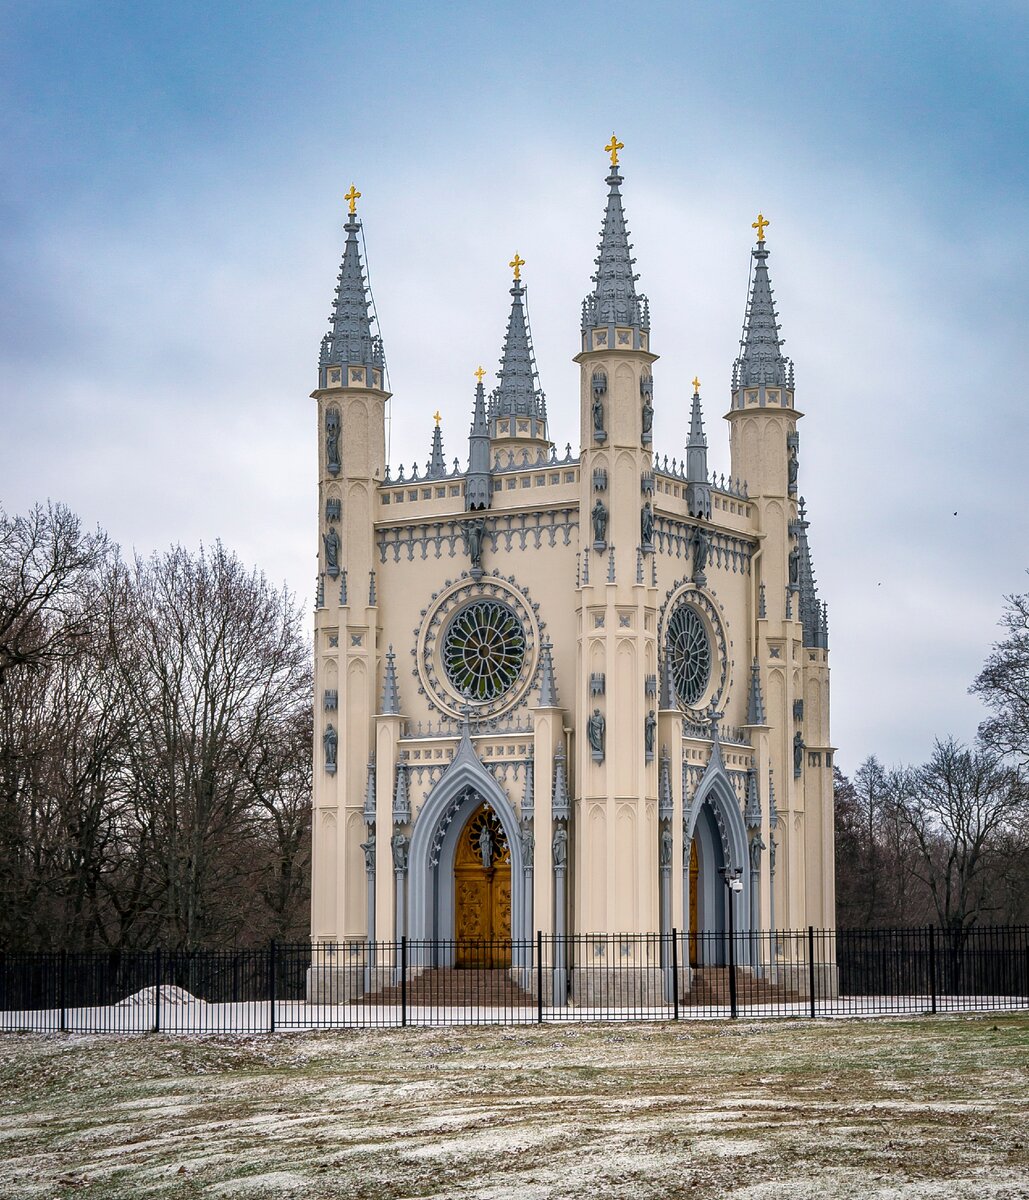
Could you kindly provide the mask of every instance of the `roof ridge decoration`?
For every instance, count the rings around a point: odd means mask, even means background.
[[[544,393],[540,387],[525,302],[525,287],[521,280],[521,268],[526,261],[516,252],[509,265],[513,270],[512,301],[498,375],[499,381],[490,398],[490,418],[530,417],[546,422],[546,407]]]
[[[444,459],[440,423],[442,418],[438,408],[434,415],[435,424],[433,431],[430,459],[426,467],[425,479],[440,479],[446,477],[448,473],[446,464]]]
[[[611,168],[606,180],[609,190],[598,246],[598,256],[595,260],[596,272],[591,278],[595,285],[594,291],[583,301],[582,330],[600,327],[629,326],[649,333],[649,307],[645,296],[637,294],[635,284],[639,277],[633,270],[636,261],[632,256],[620,189],[622,177],[618,167],[618,152],[623,146],[613,134],[611,142],[605,149],[611,154]]]
[[[348,203],[348,218],[343,228],[347,235],[330,318],[330,330],[322,340],[319,361],[321,387],[327,386],[326,369],[331,366],[361,366],[383,370],[384,358],[381,336],[372,332],[372,320],[369,312],[371,298],[362,263],[358,235],[362,227],[356,211],[356,201],[362,194],[352,185],[345,198]]]
[[[751,226],[758,231],[758,242],[752,253],[753,273],[741,340],[741,354],[734,365],[733,388],[765,385],[793,387],[793,365],[781,352],[783,341],[779,336],[780,327],[767,265],[769,254],[765,243],[764,230],[771,223],[759,213],[758,218]]]

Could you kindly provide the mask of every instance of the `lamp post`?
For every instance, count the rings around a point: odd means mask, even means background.
[[[741,868],[727,866],[720,870],[727,888],[728,926],[728,958],[729,980],[730,1014],[733,1019],[738,1016],[737,1004],[737,988],[736,971],[734,905],[735,896],[742,892]]]

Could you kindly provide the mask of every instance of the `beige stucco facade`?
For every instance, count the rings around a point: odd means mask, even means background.
[[[353,295],[355,262],[344,257],[334,330],[323,345],[317,405],[320,573],[316,615],[312,939],[322,943],[456,938],[466,918],[454,885],[455,846],[482,805],[496,816],[493,838],[510,871],[510,895],[493,900],[490,935],[526,939],[544,933],[654,933],[675,928],[723,929],[728,899],[724,869],[741,877],[736,923],[746,929],[830,928],[834,925],[832,768],[826,617],[816,595],[797,480],[798,422],[791,369],[767,331],[765,243],[758,243],[746,345],[727,399],[732,481],[711,482],[696,393],[689,450],[651,445],[649,405],[684,409],[687,388],[662,376],[643,298],[636,296],[624,236],[619,173],[612,168],[596,283],[573,354],[580,367],[578,421],[571,455],[554,452],[533,367],[519,394],[521,286],[517,280],[499,388],[468,397],[487,415],[489,454],[485,477],[473,426],[468,469],[387,470],[382,356]],[[576,419],[573,396],[549,401],[561,433]],[[492,642],[471,621],[476,614],[508,623]],[[464,653],[482,656],[484,683],[461,674]],[[411,398],[395,397],[394,418],[416,411]],[[358,254],[352,215],[346,255]],[[690,860],[694,840],[698,857],[691,897]]]

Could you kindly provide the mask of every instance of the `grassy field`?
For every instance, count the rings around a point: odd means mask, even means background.
[[[1029,1016],[862,1021],[355,1031],[259,1037],[179,1038],[10,1035],[0,1037],[0,1198],[104,1197],[345,1197],[363,1200],[410,1197],[543,1198],[558,1197],[821,1198],[1029,1198]]]

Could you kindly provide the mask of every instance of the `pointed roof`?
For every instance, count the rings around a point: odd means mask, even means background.
[[[698,389],[693,392],[692,400],[690,424],[687,442],[687,449],[702,449],[706,450],[708,445],[703,424],[701,401]],[[706,474],[704,480],[706,483]]]
[[[779,328],[767,263],[769,253],[762,238],[752,252],[753,261],[752,280],[741,340],[741,354],[734,367],[734,387],[756,386],[763,384],[786,387],[792,385],[792,364],[782,355]]]
[[[761,686],[759,661],[756,656],[752,661],[748,702],[748,712],[747,721],[748,725],[763,725],[767,722]]]
[[[491,494],[490,471],[491,454],[489,432],[486,414],[484,387],[482,381],[483,370],[481,366],[476,373],[477,381],[471,426],[469,433],[469,447],[468,470],[465,488],[465,506],[468,511],[483,509],[489,506]]]
[[[437,412],[436,423],[433,430],[430,459],[426,468],[425,479],[439,479],[447,476],[447,470],[444,458],[440,424]]]
[[[551,651],[551,642],[542,642],[541,649],[540,678],[540,687],[539,706],[545,708],[559,708],[559,703],[556,682],[554,675]]]
[[[369,312],[370,296],[361,259],[358,237],[361,227],[356,212],[356,202],[351,200],[352,210],[344,227],[347,236],[330,319],[330,329],[321,342],[320,367],[324,368],[331,365],[353,365],[383,368],[383,351],[380,337],[372,333],[372,320]]]
[[[570,813],[565,766],[565,756],[563,747],[560,743],[554,754],[554,774],[552,794],[552,819],[557,820],[569,820]]]
[[[645,296],[637,294],[635,286],[638,276],[632,271],[636,261],[632,256],[620,190],[622,178],[617,165],[613,165],[606,180],[609,190],[595,263],[598,271],[591,277],[595,285],[593,293],[583,302],[583,330],[599,326],[636,326],[643,330],[649,330],[649,312]]]
[[[399,691],[395,665],[395,655],[391,643],[387,652],[384,674],[382,705],[382,715],[400,715]]]
[[[542,420],[546,419],[545,396],[540,388],[524,300],[525,290],[520,278],[519,265],[510,291],[512,302],[498,375],[500,383],[491,395],[490,417],[532,416]],[[516,254],[515,262],[521,262]]]
[[[818,597],[810,547],[807,536],[808,523],[803,497],[799,505],[799,518],[791,525],[796,537],[799,552],[798,615],[803,627],[803,643],[805,647],[827,648],[827,614]]]

